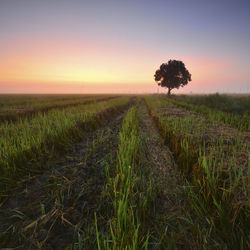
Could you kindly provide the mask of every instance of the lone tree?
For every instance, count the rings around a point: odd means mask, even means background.
[[[191,81],[191,75],[187,69],[186,70],[185,64],[181,61],[174,60],[170,60],[166,63],[161,64],[160,68],[155,72],[154,78],[156,82],[159,86],[168,88],[168,96],[170,96],[171,92],[172,89],[182,87],[188,84],[189,81]]]

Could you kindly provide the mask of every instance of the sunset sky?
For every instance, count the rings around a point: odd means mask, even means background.
[[[98,0],[0,0],[0,93],[139,93],[156,92],[158,87],[153,78],[154,73],[161,63],[166,62],[170,59],[182,60],[192,75],[192,81],[185,87],[173,92],[178,93],[250,92],[250,1],[237,0],[233,1],[229,0],[127,0],[120,1]]]

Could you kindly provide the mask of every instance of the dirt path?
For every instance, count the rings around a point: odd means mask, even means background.
[[[170,150],[165,144],[160,134],[156,125],[148,113],[145,103],[143,102],[140,107],[139,113],[140,115],[140,124],[142,136],[144,139],[144,153],[147,166],[151,171],[151,180],[153,181],[156,188],[157,197],[154,203],[154,208],[150,218],[151,224],[150,229],[152,237],[152,249],[175,249],[176,245],[180,249],[190,249],[185,243],[185,239],[188,234],[189,238],[189,244],[192,245],[195,240],[191,232],[187,233],[190,229],[190,225],[184,220],[190,216],[187,200],[183,195],[183,186],[185,186],[185,181],[180,174],[174,161],[172,152]],[[183,229],[185,233],[182,232]]]
[[[175,168],[175,163],[171,152],[169,148],[165,145],[163,140],[156,126],[149,115],[145,106],[146,105],[142,105],[139,114],[140,114],[141,130],[145,143],[145,154],[147,162],[149,168],[151,168],[155,179],[156,177],[159,187],[164,187],[161,191],[161,197],[163,198],[160,205],[158,209],[164,208],[168,207],[172,209],[176,204],[176,196],[179,192],[176,173]]]
[[[0,210],[0,247],[14,247],[18,249],[34,249],[38,248],[47,249],[62,249],[72,245],[72,243],[77,241],[79,235],[89,240],[94,233],[92,227],[94,224],[94,211],[98,212],[104,207],[103,197],[101,194],[106,181],[105,166],[112,163],[117,147],[119,140],[118,136],[123,117],[127,108],[111,119],[106,121],[103,126],[95,131],[90,133],[84,138],[82,142],[75,144],[65,156],[53,162],[49,162],[50,168],[41,175],[37,176],[32,182],[26,184],[25,188],[17,192],[3,204]],[[83,244],[87,245],[88,241]]]

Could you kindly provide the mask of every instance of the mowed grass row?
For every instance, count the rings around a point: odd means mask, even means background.
[[[231,95],[227,94],[223,94],[215,93],[217,94],[201,95],[176,95],[175,94],[174,99],[184,102],[197,105],[204,105],[213,109],[224,111],[224,112],[238,114],[243,115],[246,113],[250,114],[250,109],[249,111],[250,103],[250,95],[248,94],[233,94]]]
[[[224,123],[229,125],[242,131],[250,131],[250,122],[249,105],[247,109],[247,100],[244,102],[245,109],[244,111],[240,110],[239,115],[236,111],[232,112],[226,112],[217,108],[218,105],[213,108],[212,103],[209,105],[210,104],[205,105],[201,100],[200,102],[203,104],[196,103],[198,104],[193,104],[190,100],[191,103],[188,102],[191,97],[187,98],[183,98],[183,101],[181,97],[180,98],[172,99],[168,102],[171,102],[177,106],[189,110],[197,112],[205,116],[209,119],[213,121],[223,122]],[[206,99],[207,98],[203,97],[204,98],[200,100]],[[211,103],[213,101],[211,97]],[[207,103],[209,100],[208,98]],[[195,103],[194,100],[192,101]]]
[[[6,97],[4,96],[0,96],[0,123],[12,121],[17,121],[25,117],[31,117],[35,115],[40,112],[45,113],[52,109],[57,109],[67,108],[71,106],[75,106],[79,105],[86,104],[108,100],[113,98],[117,98],[119,96],[111,95],[98,95],[94,96],[90,95],[83,95],[81,96],[77,95],[73,97],[72,95],[66,96],[53,96],[46,95],[42,96],[25,97],[28,99],[26,100],[18,96],[10,96]],[[3,100],[7,101],[7,103],[3,103]]]
[[[105,192],[112,205],[112,215],[108,217],[109,224],[109,228],[108,232],[100,232],[99,230],[97,220],[96,223],[97,245],[98,249],[147,249],[148,245],[149,235],[144,226],[146,222],[148,212],[149,214],[152,198],[152,183],[148,183],[146,173],[141,154],[141,140],[139,130],[139,124],[137,107],[133,107],[128,111],[124,120],[120,134],[120,142],[118,151],[116,168],[113,170],[107,166],[106,170],[108,182]]]
[[[186,194],[191,207],[193,208],[193,212],[203,220],[206,230],[199,240],[205,247],[235,249],[246,249],[249,247],[248,236],[248,213],[249,209],[248,196],[248,185],[249,163],[248,158],[249,146],[249,142],[244,133],[213,123],[199,115],[184,110],[176,107],[173,102],[155,97],[146,97],[146,102],[151,115],[155,118],[164,137],[175,155],[175,159],[186,175],[190,183],[186,188]]]
[[[33,94],[20,95],[10,94],[0,94],[0,106],[1,110],[5,110],[18,108],[23,109],[28,109],[31,107],[37,107],[48,104],[52,104],[64,102],[69,102],[83,100],[87,98],[102,98],[111,96],[115,96],[116,95],[99,94],[101,95],[85,94]]]
[[[15,180],[14,176],[20,176],[32,172],[32,167],[38,165],[33,163],[39,160],[43,161],[55,152],[62,150],[68,146],[72,142],[80,138],[83,134],[85,130],[92,129],[102,120],[102,114],[115,111],[123,106],[128,105],[130,98],[126,97],[121,97],[123,98],[113,99],[108,101],[86,105],[82,105],[61,110],[53,110],[45,114],[39,114],[31,119],[24,119],[16,123],[7,123],[0,125],[0,167],[1,183],[8,183]]]
[[[63,95],[59,94],[0,94],[0,106],[1,108],[10,107],[18,107],[22,106],[36,105],[36,103],[51,102],[55,101],[56,102],[60,100],[71,100],[76,98],[88,96],[89,95],[73,95],[67,94]]]

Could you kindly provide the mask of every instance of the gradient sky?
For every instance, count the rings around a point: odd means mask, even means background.
[[[133,93],[156,92],[158,87],[153,78],[154,73],[161,63],[166,62],[170,59],[182,60],[192,75],[192,81],[185,87],[180,89],[175,93],[250,92],[250,0],[196,0],[127,0],[120,1],[98,0],[0,0],[0,93],[102,93],[106,92],[119,93]]]

